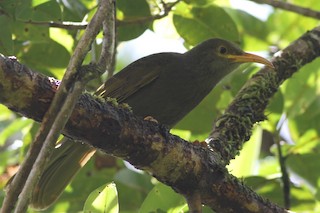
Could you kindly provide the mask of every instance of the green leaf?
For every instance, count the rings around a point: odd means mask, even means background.
[[[47,41],[49,42],[37,43],[31,43],[29,48],[27,52],[21,57],[28,65],[38,69],[47,68],[62,68],[66,67],[69,61],[70,57],[70,53],[60,44],[52,40]]]
[[[234,96],[239,90],[243,85],[249,76],[250,72],[240,72],[244,69],[241,67],[235,71],[231,74],[224,78],[209,94],[202,102],[185,117],[175,126],[175,130],[176,129],[188,130],[192,132],[192,135],[196,134],[201,135],[206,134],[207,137],[209,132],[210,134],[212,123],[217,116],[221,114],[232,100]],[[201,140],[201,137],[196,139]]]
[[[180,195],[176,193],[169,187],[163,184],[159,183],[152,190],[144,201],[141,207],[140,212],[160,212],[175,213],[181,212],[183,208],[187,205],[184,198]]]
[[[179,3],[180,10],[178,8],[173,17],[173,21],[177,31],[184,39],[187,43],[191,45],[195,45],[203,41],[208,39],[217,37],[232,41],[239,41],[239,36],[236,25],[229,15],[225,11],[223,8],[212,5],[205,7],[190,7]]]
[[[286,161],[287,164],[290,169],[291,170],[310,184],[315,187],[317,186],[320,175],[320,163],[319,159],[320,155],[319,153],[309,153],[307,154],[301,154],[289,155]]]
[[[246,11],[233,9],[229,8],[224,9],[230,14],[233,19],[237,22],[237,27],[238,25],[241,29],[242,33],[251,35],[252,36],[259,39],[265,40],[267,37],[269,33],[268,25],[263,21],[248,13]]]
[[[73,181],[68,185],[64,192],[54,205],[49,208],[47,212],[78,212],[83,210],[84,204],[87,199],[89,194],[95,189],[96,189],[107,182],[107,183],[112,181],[115,173],[115,169],[114,168],[99,170],[97,170],[94,164],[94,159],[88,162],[80,171],[75,177]]]
[[[1,105],[0,106],[0,122],[3,122],[3,121],[8,120],[13,118],[13,114],[15,114],[6,107],[7,106]],[[0,123],[0,127],[1,127],[1,123]]]
[[[43,4],[50,1],[51,0],[32,0],[32,6],[35,7],[39,5]]]
[[[316,129],[311,129],[306,130],[299,138],[295,140],[295,144],[293,145],[289,145],[288,149],[288,153],[293,154],[307,154],[313,152],[320,152],[320,138]]]
[[[34,4],[37,6],[32,6],[33,2],[27,1],[23,1],[21,5],[20,4],[16,10],[16,17],[18,20],[27,21],[39,21],[43,22],[48,21],[61,21],[61,10],[59,4],[55,1],[49,1],[39,4]]]
[[[29,119],[21,118],[19,118],[14,121],[3,130],[0,133],[0,145],[4,145],[5,142],[9,137],[18,132],[21,132],[22,129],[30,125],[33,121]]]
[[[256,126],[250,139],[250,140],[245,143],[243,148],[241,151],[240,155],[233,159],[227,167],[230,172],[234,175],[238,177],[253,175],[256,170],[256,163],[259,158],[262,139],[262,128],[258,126]]]
[[[150,175],[138,173],[126,168],[125,168],[116,173],[114,180],[116,183],[120,182],[128,187],[133,188],[136,190],[138,190],[144,192],[148,191],[152,189],[153,185],[151,182],[151,178]]]
[[[292,118],[300,114],[305,114],[306,110],[313,102],[317,97],[316,95],[318,91],[317,91],[320,85],[320,82],[318,81],[319,75],[318,71],[320,66],[320,60],[318,59],[305,66],[289,80],[285,87],[285,106],[286,112],[288,117]],[[319,108],[317,111],[320,112]]]
[[[20,40],[22,42],[21,47],[22,45],[21,49],[26,47],[26,41],[30,41],[39,42],[47,41],[50,39],[49,34],[49,27],[47,26],[39,26],[31,24],[29,24],[19,21],[15,21],[13,24],[13,31],[14,35],[16,38],[16,42],[17,44]]]
[[[282,185],[279,179],[268,179],[264,177],[256,176],[252,176],[244,179],[244,183],[255,191],[260,195],[271,200],[273,202],[282,206],[283,204],[283,192]],[[291,210],[300,212],[308,210],[315,208],[315,200],[311,191],[307,187],[303,186],[298,187],[291,184],[290,198],[291,196]]]
[[[308,30],[314,28],[314,26],[318,25],[318,20],[312,18],[306,17],[296,13],[291,13],[281,10],[275,10],[269,17],[267,23],[270,26],[267,28],[272,29],[271,37],[270,35],[269,39],[271,42],[279,45],[282,47],[284,47],[296,39]],[[312,5],[313,8],[318,2]],[[299,1],[299,6],[300,4],[304,1]],[[310,1],[305,1],[308,2]]]
[[[92,192],[89,196],[85,203],[83,211],[88,213],[99,212],[118,213],[119,211],[118,197],[117,192],[116,186],[114,183],[111,183],[103,185]]]
[[[141,35],[149,27],[150,23],[148,22],[142,22],[142,23],[138,21],[137,20],[150,17],[151,15],[148,3],[144,0],[134,0],[136,1],[128,0],[118,0],[117,3],[117,10],[118,8],[117,15],[120,20],[133,22],[134,23],[120,25],[117,29],[117,33],[119,41],[125,41],[133,39]]]
[[[79,0],[65,0],[60,2],[63,8],[62,12],[63,20],[72,21],[79,21],[79,22],[83,21],[83,17],[89,12],[89,8],[94,8],[97,2],[93,1],[83,1],[83,2]]]
[[[0,24],[1,28],[0,33],[0,52],[3,54],[8,55],[12,55],[14,54],[13,49],[12,30],[13,32],[12,25],[13,23],[11,19],[4,15],[0,15]]]
[[[268,106],[266,110],[266,111],[271,113],[282,114],[284,109],[284,97],[281,91],[282,90],[280,90],[275,93],[275,94],[271,99],[269,102]]]
[[[208,134],[211,130],[211,125],[215,118],[221,113],[221,109],[219,109],[217,105],[218,101],[224,97],[230,97],[230,95],[228,95],[229,91],[225,90],[221,84],[220,84],[195,108],[174,127],[176,129],[188,130],[192,132],[192,134],[203,134],[207,133],[206,136],[208,136]]]
[[[205,6],[209,4],[212,4],[212,0],[183,0],[184,2],[190,5],[199,6]]]
[[[1,0],[0,3],[0,9],[1,9],[3,14],[5,14],[11,18],[13,19],[15,16],[15,11],[17,7],[20,3],[19,1],[15,0],[16,1],[10,0]]]

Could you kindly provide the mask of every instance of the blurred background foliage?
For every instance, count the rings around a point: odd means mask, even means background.
[[[164,51],[183,52],[202,41],[214,37],[220,37],[236,42],[247,51],[253,51],[268,58],[307,31],[319,25],[318,20],[265,5],[258,5],[252,2],[243,0],[226,1],[218,0],[163,0],[117,0],[117,54],[115,68],[116,72],[133,60],[152,53]],[[280,205],[284,206],[283,175],[280,168],[280,158],[289,176],[291,209],[300,212],[319,212],[320,158],[320,85],[319,74],[320,60],[318,59],[304,67],[296,74],[283,84],[271,101],[266,112],[268,119],[255,125],[250,141],[246,143],[241,153],[228,167],[230,172],[240,178],[262,196]],[[97,0],[1,0],[0,5],[0,53],[6,56],[15,55],[21,63],[39,72],[61,79],[73,51],[84,29],[51,27],[48,23],[76,22],[80,25],[87,23],[97,9]],[[44,212],[71,212],[84,211],[99,212],[108,209],[108,212],[182,212],[188,210],[183,198],[168,187],[159,183],[151,176],[135,169],[121,160],[99,153],[80,173],[68,187],[57,203]],[[237,92],[251,75],[259,69],[253,64],[244,66],[223,80],[205,100],[173,129],[172,133],[191,141],[196,140],[204,140],[210,132],[214,118],[222,114]],[[0,104],[0,188],[4,187],[7,180],[18,168],[38,127],[38,124],[15,113]],[[320,10],[320,0],[291,0],[287,2],[315,10]],[[84,63],[94,62],[98,56],[101,45],[101,34],[97,39]],[[88,84],[88,90],[93,91],[106,79],[106,75]],[[0,204],[5,196],[2,189],[0,195]],[[178,3],[169,11],[172,3]],[[205,207],[204,212],[212,212]],[[106,193],[97,193],[97,189]],[[36,212],[30,208],[28,212]]]

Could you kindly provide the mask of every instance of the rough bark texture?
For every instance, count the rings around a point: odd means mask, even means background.
[[[63,132],[66,136],[81,140],[112,155],[123,158],[139,168],[145,170],[183,195],[189,197],[195,193],[199,193],[202,203],[210,207],[217,212],[286,212],[286,210],[265,200],[228,173],[225,166],[239,151],[245,141],[249,139],[252,127],[254,123],[264,119],[263,112],[270,98],[274,94],[281,83],[288,78],[302,66],[320,55],[320,28],[315,28],[296,41],[282,52],[274,61],[277,71],[262,70],[258,73],[248,82],[222,117],[217,120],[210,141],[210,149],[203,143],[189,143],[175,136],[169,134],[168,129],[160,124],[143,120],[134,116],[128,109],[116,107],[98,98],[87,94],[82,95]],[[40,122],[56,91],[59,81],[34,72],[19,63],[14,59],[0,56],[0,102],[14,111]]]

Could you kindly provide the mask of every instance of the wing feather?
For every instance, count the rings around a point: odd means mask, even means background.
[[[98,93],[104,98],[109,97],[116,98],[118,102],[125,102],[126,99],[138,91],[142,88],[154,81],[159,77],[161,69],[156,64],[152,63],[153,60],[149,61],[147,64],[145,60],[142,65],[139,60],[128,66],[108,80],[106,82],[102,87],[98,89]],[[153,67],[147,66],[152,64]]]

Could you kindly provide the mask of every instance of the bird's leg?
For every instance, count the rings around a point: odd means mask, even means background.
[[[159,123],[156,119],[151,116],[148,116],[144,117],[145,122],[146,121],[149,121],[154,122],[158,124]]]
[[[194,192],[190,195],[185,196],[186,199],[188,204],[189,210],[190,213],[202,213],[202,208],[201,197],[199,192],[196,191]]]

